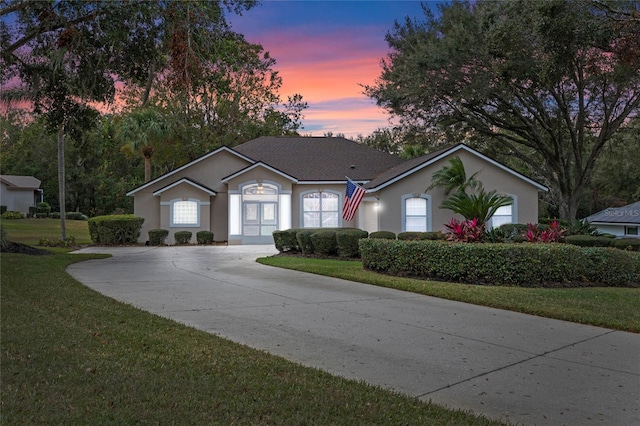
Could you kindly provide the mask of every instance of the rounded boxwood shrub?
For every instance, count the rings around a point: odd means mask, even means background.
[[[179,245],[185,245],[190,243],[192,236],[192,232],[188,231],[177,231],[179,232],[175,232],[174,237],[175,243]]]
[[[169,231],[164,229],[152,229],[148,231],[149,239],[149,244],[155,246],[166,245],[165,241],[169,234]]]
[[[324,230],[322,231],[317,231],[310,234],[311,243],[312,243],[315,254],[326,256],[334,256],[337,252],[336,231],[332,230]]]
[[[570,235],[565,237],[565,243],[579,246],[584,247],[609,247],[614,240],[607,237],[594,236],[584,235]]]
[[[359,239],[368,238],[369,234],[368,232],[360,229],[348,229],[337,231],[336,234],[337,252],[340,257],[351,258],[360,258],[359,243]]]
[[[390,231],[376,231],[369,234],[369,238],[375,238],[384,239],[395,240],[396,238],[396,234]]]
[[[51,207],[49,203],[45,202],[40,202],[36,204],[36,217],[47,217],[50,215],[51,211]]]
[[[197,243],[203,245],[212,244],[214,240],[214,233],[209,231],[198,231],[196,234]]]
[[[311,234],[317,232],[317,229],[305,229],[299,230],[296,234],[296,238],[301,252],[306,255],[314,254],[314,247],[311,238]]]
[[[1,216],[2,219],[22,219],[25,217],[24,216],[21,212],[15,211],[5,211]]]
[[[276,248],[279,252],[299,252],[300,249],[296,235],[300,230],[295,228],[294,229],[282,230],[274,231],[272,234],[274,239],[274,243]]]
[[[129,244],[136,243],[141,231],[142,226],[144,222],[144,218],[133,215],[110,215],[108,216],[98,216],[91,218],[88,222],[90,236],[94,244],[112,245],[117,244]]]
[[[432,240],[445,239],[441,233],[437,232],[414,232],[409,231],[405,232],[402,232],[397,235],[397,240],[413,241]]]
[[[640,238],[622,238],[618,239],[614,239],[610,240],[611,246],[620,249],[632,251],[640,251]]]

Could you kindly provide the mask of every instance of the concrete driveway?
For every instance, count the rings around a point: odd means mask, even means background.
[[[469,410],[496,419],[529,425],[640,425],[640,335],[503,311],[261,265],[253,260],[276,253],[272,246],[189,247],[87,248],[79,252],[111,253],[113,258],[81,262],[69,266],[68,272],[79,281],[103,294],[145,310],[308,366],[319,368],[340,376],[360,380],[458,409]]]

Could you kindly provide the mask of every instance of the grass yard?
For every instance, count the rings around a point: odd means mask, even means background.
[[[97,255],[54,254],[43,256],[2,253],[0,312],[1,336],[1,378],[2,424],[274,424],[280,425],[323,424],[365,425],[386,424],[488,425],[500,424],[462,412],[449,410],[358,382],[346,380],[275,357],[159,317],[105,297],[77,282],[65,272],[66,266],[73,262],[101,257]]]
[[[469,285],[456,283],[438,282],[384,275],[363,269],[361,262],[355,261],[318,259],[293,256],[274,256],[257,260],[263,264],[334,277],[453,300],[574,322],[599,326],[613,329],[640,333],[640,288],[616,288],[608,287],[551,289]]]
[[[2,220],[2,226],[6,232],[10,241],[34,246],[38,245],[41,238],[46,238],[50,240],[61,239],[61,234],[60,219],[40,219],[30,218],[28,219],[20,219]],[[87,221],[73,220],[66,220],[65,223],[67,237],[74,237],[78,245],[84,245],[91,244]]]

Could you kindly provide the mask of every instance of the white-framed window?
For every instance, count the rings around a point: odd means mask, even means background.
[[[181,200],[172,200],[170,205],[171,227],[200,227],[200,205],[199,201],[190,199],[188,200]]]
[[[625,235],[632,235],[636,236],[639,235],[638,232],[638,226],[625,226]]]
[[[503,206],[497,209],[491,219],[491,228],[497,228],[504,224],[508,224],[513,223],[513,205],[506,205],[508,206]]]
[[[504,224],[518,223],[517,217],[516,213],[517,209],[516,197],[512,195],[506,195],[512,198],[512,204],[505,206],[499,207],[494,214],[490,219],[488,224],[488,229],[497,228]]]
[[[339,206],[339,194],[329,191],[315,191],[302,194],[302,227],[307,228],[339,227],[340,223]]]
[[[431,230],[430,211],[430,196],[423,194],[410,194],[402,197],[402,232],[427,232]]]

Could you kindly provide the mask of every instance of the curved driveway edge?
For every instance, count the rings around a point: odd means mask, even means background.
[[[529,425],[640,425],[640,335],[482,307],[258,264],[256,258],[276,254],[274,246],[184,246],[180,247],[91,247],[77,252],[113,254],[112,258],[80,262],[69,266],[67,270],[75,279],[105,295],[142,309],[296,362],[341,376],[366,382],[454,408],[472,411],[495,419]]]

